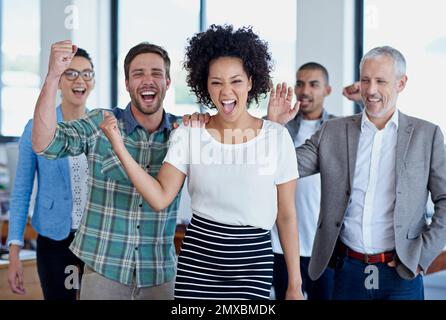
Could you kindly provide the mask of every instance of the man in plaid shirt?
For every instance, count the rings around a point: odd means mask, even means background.
[[[159,212],[154,211],[137,192],[128,178],[109,142],[99,126],[103,119],[103,109],[94,110],[78,120],[56,124],[55,101],[59,79],[68,67],[77,49],[70,41],[62,41],[52,45],[47,76],[36,105],[33,122],[33,147],[36,152],[50,159],[86,154],[89,166],[89,196],[80,227],[70,248],[85,264],[81,288],[81,299],[172,299],[176,264],[174,241],[176,218],[180,195],[165,209]],[[160,47],[149,43],[141,43],[131,49],[124,61],[126,88],[132,98],[125,110],[117,108],[113,110],[126,146],[135,160],[153,176],[157,175],[168,148],[168,142],[172,127],[177,118],[163,110],[163,101],[170,84],[170,60],[166,51]],[[82,96],[82,90],[76,90],[75,94]]]

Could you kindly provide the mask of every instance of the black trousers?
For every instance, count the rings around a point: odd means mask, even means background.
[[[66,239],[58,241],[39,235],[37,239],[37,249],[36,253],[37,259],[37,267],[44,298],[46,300],[76,300],[79,287],[82,275],[84,263],[69,250],[69,246],[74,238],[74,233],[70,233]]]
[[[320,278],[314,281],[309,277],[308,270],[310,259],[310,257],[304,257],[300,256],[300,265],[302,280],[302,291],[305,293],[308,300],[331,300],[334,283],[334,270],[328,267],[323,273]],[[288,276],[286,263],[283,254],[278,254],[274,253],[274,269],[273,284],[276,296],[276,300],[284,300],[288,284]]]

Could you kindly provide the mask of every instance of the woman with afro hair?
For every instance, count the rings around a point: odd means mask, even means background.
[[[186,51],[184,66],[188,73],[187,82],[199,103],[218,110],[205,125],[188,127],[181,125],[171,136],[169,150],[157,177],[151,177],[132,158],[125,148],[114,118],[106,114],[102,127],[132,182],[143,197],[160,214],[166,214],[163,210],[178,194],[187,176],[191,200],[192,218],[187,230],[178,259],[177,275],[175,283],[175,299],[269,299],[273,272],[273,254],[271,246],[270,231],[277,219],[280,238],[288,268],[289,278],[286,299],[302,299],[298,234],[294,197],[298,175],[295,151],[291,137],[285,128],[272,122],[254,117],[248,113],[248,106],[270,90],[272,64],[267,45],[249,28],[244,27],[236,30],[230,25],[218,26],[213,24],[207,31],[194,35],[189,41]]]

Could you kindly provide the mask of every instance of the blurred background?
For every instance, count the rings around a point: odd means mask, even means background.
[[[376,46],[389,45],[399,49],[407,59],[408,86],[400,96],[399,107],[403,112],[437,123],[446,133],[446,103],[444,98],[446,65],[446,27],[444,20],[446,0],[425,0],[421,3],[402,0],[260,0],[37,0],[0,0],[0,214],[0,222],[6,219],[8,208],[7,200],[15,173],[15,162],[17,158],[17,142],[27,121],[32,117],[35,103],[47,69],[50,46],[56,41],[70,39],[91,54],[96,70],[96,87],[86,104],[91,108],[124,107],[130,101],[124,85],[123,60],[128,50],[139,42],[148,41],[162,46],[169,52],[172,62],[171,72],[172,85],[163,104],[167,111],[179,115],[207,110],[202,106],[197,105],[185,82],[185,74],[182,65],[186,40],[195,33],[204,30],[211,24],[232,24],[236,26],[251,26],[269,45],[275,64],[273,79],[275,83],[284,81],[294,85],[296,67],[313,60],[322,64],[329,70],[333,92],[326,100],[326,108],[331,114],[349,115],[360,111],[360,107],[342,97],[342,88],[359,78],[358,64],[363,53]],[[427,286],[431,288],[426,298],[445,297],[446,277],[443,272],[435,272],[440,278],[426,279]],[[178,223],[187,223],[189,216],[187,191],[183,191],[184,196]],[[258,116],[266,115],[266,98],[249,111]],[[4,284],[0,278],[0,291]],[[0,239],[5,241],[5,231]]]
[[[400,0],[278,0],[273,3],[269,0],[166,0],[162,1],[140,0],[1,0],[0,40],[1,44],[0,65],[0,135],[17,137],[32,114],[42,80],[46,73],[50,44],[63,39],[70,39],[91,53],[96,68],[97,82],[88,104],[93,107],[111,108],[117,106],[124,107],[129,100],[124,85],[123,60],[129,48],[142,41],[149,41],[164,46],[171,56],[173,85],[169,91],[165,104],[166,110],[179,115],[199,110],[186,85],[182,62],[187,38],[213,24],[229,23],[238,26],[252,26],[269,44],[275,64],[274,81],[294,82],[295,69],[306,61],[317,61],[326,66],[331,76],[333,91],[327,102],[328,111],[340,115],[355,113],[355,106],[341,96],[342,87],[358,78],[357,66],[362,53],[378,45],[390,45],[399,49],[407,57],[409,81],[407,88],[400,98],[400,108],[407,113],[438,123],[444,131],[446,127],[446,117],[442,117],[444,81],[443,74],[446,69],[446,31],[443,16],[446,11],[446,2],[442,0],[425,0],[422,4]],[[251,109],[260,116],[266,112],[264,101]]]

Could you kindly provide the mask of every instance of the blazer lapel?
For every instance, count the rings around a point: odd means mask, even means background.
[[[398,185],[402,171],[404,161],[406,157],[407,151],[409,146],[413,131],[413,124],[409,122],[409,120],[407,116],[400,112],[399,113],[399,120],[397,136],[396,155],[395,173],[396,181],[396,187],[398,190]]]
[[[360,129],[361,121],[362,114],[359,114],[348,121],[346,130],[348,145],[348,151],[349,185],[351,191],[354,174],[356,162],[358,146],[360,133],[361,133]]]
[[[58,163],[58,168],[63,179],[68,189],[71,190],[71,180],[69,168],[69,162],[68,158],[64,158],[56,160]]]

